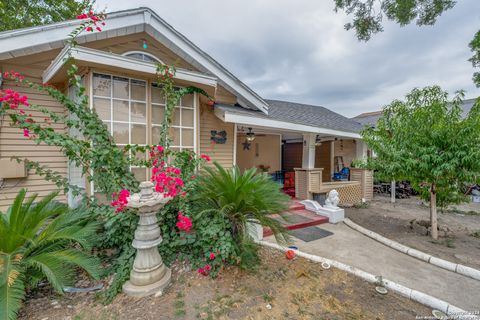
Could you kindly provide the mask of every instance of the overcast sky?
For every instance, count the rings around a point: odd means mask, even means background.
[[[467,60],[471,55],[468,44],[480,26],[480,0],[459,0],[455,8],[441,15],[434,27],[418,27],[414,24],[403,28],[391,23],[384,23],[384,32],[376,35],[367,43],[357,41],[353,31],[346,31],[343,26],[349,20],[345,14],[333,12],[333,0],[169,0],[118,0],[112,1],[96,0],[100,9],[107,7],[107,12],[143,6],[150,7],[175,28],[208,53],[263,97],[267,98],[321,105],[347,116],[354,116],[363,112],[378,110],[395,98],[401,98],[413,88],[437,84],[451,93],[464,88],[467,98],[480,96],[480,89],[476,89],[472,81],[473,68]]]

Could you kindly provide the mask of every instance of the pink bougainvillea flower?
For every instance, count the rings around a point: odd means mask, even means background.
[[[176,225],[179,229],[180,230],[190,231],[191,227],[192,227],[192,223],[191,219],[183,215],[182,212],[178,212],[178,221],[176,224]]]
[[[23,129],[23,136],[26,137],[30,137],[30,134],[29,129]]]
[[[197,269],[197,272],[203,275],[204,276],[208,276],[211,270],[211,266],[207,264],[208,265],[206,265],[202,268]]]
[[[115,193],[112,194],[113,200],[111,203],[112,208],[113,207],[117,207],[115,212],[120,212],[124,210],[128,203],[130,193],[127,189],[123,189],[118,193],[119,194]]]
[[[6,104],[11,109],[16,109],[20,106],[18,105],[23,105],[27,107],[29,106],[28,99],[28,97],[24,95],[19,95],[21,94],[17,91],[11,89],[7,89],[5,90],[0,90],[0,102],[2,102]]]
[[[201,158],[207,161],[208,162],[211,160],[210,156],[206,155],[207,154],[203,154],[202,153]]]
[[[209,254],[211,255],[209,256],[210,260],[214,260],[215,259],[215,255],[213,252]]]
[[[97,26],[96,29],[96,30],[100,32],[103,30],[101,28]]]
[[[93,28],[89,26],[88,27],[87,26],[85,30],[88,32],[92,32],[93,30]]]

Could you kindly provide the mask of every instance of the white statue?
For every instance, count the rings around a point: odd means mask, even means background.
[[[340,200],[339,197],[339,193],[334,189],[329,192],[326,200],[325,201],[325,207],[328,208],[334,209],[338,209],[338,205]]]

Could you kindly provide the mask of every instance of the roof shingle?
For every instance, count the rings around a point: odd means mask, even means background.
[[[315,127],[356,133],[360,132],[362,125],[355,121],[332,111],[324,107],[284,101],[274,100],[267,100],[264,100],[269,104],[268,115],[255,111],[229,105],[215,105],[222,110],[240,114],[248,115],[268,119]]]

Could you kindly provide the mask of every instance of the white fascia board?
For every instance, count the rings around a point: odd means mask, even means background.
[[[66,41],[70,32],[81,24],[84,20],[72,20],[53,24],[17,30],[8,32],[0,33],[0,55],[5,53],[29,48],[59,41]],[[140,25],[144,25],[144,18],[143,9],[136,12],[132,11],[115,13],[108,16],[106,25],[102,27],[102,33],[106,34],[110,33],[116,36],[115,30],[123,28],[127,26]],[[100,34],[96,32],[92,33],[86,33],[82,34],[77,41],[82,42],[84,37]]]
[[[43,74],[43,82],[45,83],[51,80],[63,66],[70,53],[76,61],[93,63],[98,64],[117,67],[123,69],[155,75],[156,73],[156,65],[150,62],[142,61],[128,57],[88,48],[81,47],[71,48],[65,47],[53,61]],[[213,87],[217,87],[217,79],[213,77],[203,74],[182,69],[178,69],[175,75],[175,79],[201,84]]]
[[[356,133],[349,132],[325,128],[322,128],[282,121],[250,116],[246,115],[242,115],[234,113],[222,112],[215,113],[219,118],[226,122],[263,127],[279,129],[287,131],[292,131],[306,133],[310,133],[330,135],[343,137],[350,138],[361,139],[361,135]]]

